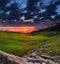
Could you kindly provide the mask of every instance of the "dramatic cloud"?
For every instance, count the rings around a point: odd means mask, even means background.
[[[41,17],[46,18],[54,18],[55,16],[60,14],[60,0],[1,0],[0,3],[0,18],[9,18],[12,19],[12,18],[16,19],[14,18],[18,19],[23,16],[27,19],[33,18],[37,19],[38,18],[43,18]]]

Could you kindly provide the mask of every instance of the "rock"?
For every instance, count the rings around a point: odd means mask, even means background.
[[[4,52],[0,51],[0,64],[28,64],[27,60],[24,58],[23,58],[16,56],[8,54]]]
[[[41,64],[45,64],[47,63],[43,63]]]
[[[34,64],[31,62],[27,63],[30,64]]]
[[[27,57],[28,62],[34,62],[32,63],[39,62],[40,62],[40,59],[33,58],[29,57]]]

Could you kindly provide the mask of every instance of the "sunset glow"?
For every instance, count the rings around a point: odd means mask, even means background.
[[[35,27],[25,26],[27,27],[23,26],[21,27],[0,27],[0,30],[3,31],[7,31],[18,32],[25,33],[29,33],[33,31],[35,31]]]
[[[20,27],[20,31],[24,33],[28,33],[33,31],[35,28],[36,27]]]

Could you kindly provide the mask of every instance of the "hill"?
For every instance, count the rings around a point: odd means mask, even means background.
[[[55,49],[60,50],[60,45],[59,47],[60,43],[60,39],[59,41],[60,36],[60,32],[56,30],[57,31],[49,31],[50,29],[49,30],[47,29],[43,30],[41,30],[37,32],[29,34],[13,33],[14,32],[0,32],[0,50],[5,51],[5,52],[19,56],[22,56],[28,53],[28,52],[33,50],[34,49],[47,44],[53,43],[53,45],[51,49]],[[60,53],[58,54],[57,52],[57,55],[60,55]],[[57,29],[59,27],[57,26],[56,26]],[[55,30],[55,26],[54,28]],[[48,31],[47,32],[47,30],[48,30]],[[58,45],[55,45],[56,44]],[[53,46],[54,46],[54,47],[53,48]]]

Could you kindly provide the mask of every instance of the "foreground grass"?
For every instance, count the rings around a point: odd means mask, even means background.
[[[60,33],[58,33],[53,36],[50,36],[44,35],[48,32],[40,32],[36,34],[33,35],[33,34],[28,35],[28,34],[12,33],[8,32],[0,32],[0,50],[5,51],[5,52],[19,56],[23,56],[23,55],[27,54],[28,51],[30,51],[35,48],[39,47],[43,45],[48,44],[52,42],[53,42],[53,45],[49,47],[52,47],[49,49],[59,49],[60,51],[60,45],[59,47],[60,43],[60,40],[57,39],[60,38]],[[56,38],[56,36],[57,36],[57,37]],[[47,43],[47,41],[48,41],[48,42]],[[55,41],[56,41],[56,42],[55,43]],[[57,44],[57,45],[56,46],[56,44]],[[59,54],[60,54],[60,53],[59,52]]]

